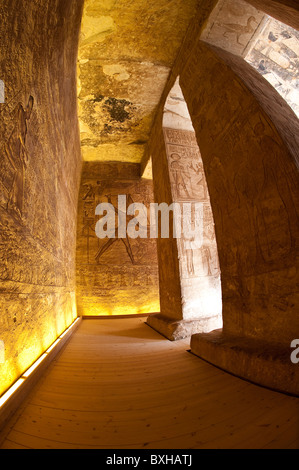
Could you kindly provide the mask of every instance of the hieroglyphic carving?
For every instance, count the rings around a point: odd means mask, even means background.
[[[217,6],[214,10],[209,19],[201,37],[203,40],[215,45],[225,47],[229,46],[234,54],[240,54],[244,53],[254,34],[261,23],[265,15],[247,3],[242,0],[220,0]]]
[[[84,190],[82,198],[83,204],[83,219],[82,236],[86,238],[86,248],[87,258],[88,264],[90,259],[90,237],[95,237],[94,229],[95,219],[94,214],[95,216],[95,193],[93,185],[89,184],[84,184],[83,187]]]
[[[247,45],[239,41],[241,37],[242,36],[247,35],[252,33],[255,31],[257,24],[258,24],[256,18],[253,16],[251,16],[247,19],[246,24],[226,23],[223,24],[225,30],[223,33],[223,37],[229,37],[227,33],[232,33],[236,38],[238,44],[242,46],[243,46]]]
[[[110,266],[108,265],[102,265],[99,267],[97,266],[81,268],[79,271],[80,277],[80,282],[81,286],[90,287],[95,293],[99,293],[98,288],[102,290],[113,290],[127,288],[134,286],[140,287],[149,286],[157,286],[158,278],[158,273],[156,267],[143,265],[134,267],[119,265]]]
[[[191,235],[191,238],[183,233],[178,245],[179,255],[181,262],[182,277],[217,276],[220,274],[212,211],[210,206],[208,190],[202,161],[196,139],[194,131],[165,128],[164,133],[169,165],[170,180],[174,202],[182,204],[185,202],[201,202],[203,206],[203,226],[204,236],[203,240],[196,240]]]

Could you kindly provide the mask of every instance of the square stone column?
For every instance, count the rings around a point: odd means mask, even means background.
[[[171,110],[172,103],[170,97],[166,104],[165,109],[170,110],[170,116],[164,115],[164,124],[163,133],[157,133],[155,138],[163,141],[156,144],[152,158],[155,193],[157,201],[175,205],[179,208],[180,218],[174,211],[175,226],[177,227],[176,238],[171,233],[169,238],[162,238],[161,230],[159,234],[158,246],[160,277],[160,295],[161,313],[151,316],[147,320],[147,324],[171,340],[175,340],[190,336],[195,333],[206,332],[222,327],[222,305],[220,272],[213,218],[202,160],[192,125],[185,107],[181,106],[179,111],[184,120],[180,119],[176,107],[176,117],[174,121]],[[175,96],[186,106],[177,82],[170,94],[173,100]],[[163,196],[169,199],[163,200]]]

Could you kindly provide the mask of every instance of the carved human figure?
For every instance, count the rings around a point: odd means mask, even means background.
[[[177,153],[172,153],[171,156],[172,161],[170,165],[171,172],[173,177],[173,181],[175,186],[175,190],[178,197],[186,197],[190,198],[189,189],[188,187],[189,185],[190,176],[186,170],[184,165],[180,161],[182,156]]]
[[[23,214],[23,212],[25,177],[25,171],[29,160],[26,145],[26,140],[28,129],[27,123],[30,119],[34,103],[34,98],[30,96],[25,110],[21,103],[18,105],[16,113],[16,123],[8,142],[7,149],[10,161],[12,162],[15,172],[12,186],[7,205],[7,209],[11,209],[15,211],[20,218]]]
[[[251,251],[248,255],[244,247],[239,256],[243,265],[243,268],[262,263],[264,262],[264,257],[262,247],[260,241],[260,232],[266,233],[265,227],[262,228],[263,220],[261,209],[261,201],[263,196],[265,177],[260,157],[253,163],[252,155],[259,155],[260,152],[258,144],[253,136],[248,133],[238,145],[241,145],[240,149],[236,147],[242,157],[234,175],[233,186],[236,190],[237,194],[236,200],[239,207],[244,208],[243,216],[246,221],[246,235],[254,240],[254,244],[252,246]],[[234,219],[235,228],[240,227],[240,221]],[[240,228],[240,234],[242,231],[242,224]]]
[[[186,261],[187,273],[190,277],[195,275],[194,259],[195,250],[200,249],[202,246],[201,228],[200,226],[202,223],[201,217],[195,217],[194,224],[194,230],[192,230],[192,214],[188,212],[184,214],[186,224],[186,228],[183,232],[181,238],[181,243],[180,245],[182,254]]]
[[[104,244],[100,246],[95,256],[96,260],[98,264],[102,255],[113,245],[117,242],[122,242],[125,246],[128,255],[132,263],[135,264],[135,261],[128,232],[126,231],[126,238],[119,238],[113,237],[109,238]],[[118,208],[112,204],[112,199],[111,195],[106,195],[109,204],[113,205],[115,212],[114,218],[119,212]],[[134,201],[129,193],[126,197],[127,202],[127,206]],[[128,227],[128,222],[134,217],[127,214],[124,214],[126,218],[126,227]],[[118,229],[118,226],[114,228]]]
[[[203,245],[201,249],[203,267],[206,268],[207,272],[207,275],[210,276],[212,275],[211,268],[210,264],[212,260],[210,249],[207,245]]]
[[[196,175],[196,184],[195,182],[196,193],[200,192],[201,196],[201,199],[207,199],[208,195],[207,194],[207,189],[205,176],[202,162],[197,162],[196,161],[195,166],[193,160],[192,163],[188,166],[192,172]]]
[[[128,275],[127,270],[125,266],[121,266],[119,269],[120,277],[120,287],[128,287]]]
[[[82,198],[82,200],[94,200],[95,198],[95,191],[93,185],[89,184],[85,184],[83,185],[85,189],[84,194]]]

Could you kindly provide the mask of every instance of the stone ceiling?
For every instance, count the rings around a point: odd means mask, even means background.
[[[82,155],[84,161],[106,161],[141,162],[143,157],[159,101],[171,69],[190,22],[196,13],[197,0],[153,0],[149,3],[145,0],[85,0],[79,49],[78,76],[79,120],[80,124]],[[286,100],[298,116],[298,101],[299,33],[291,28],[276,21],[243,0],[219,0],[201,36],[202,40],[242,58],[248,62],[268,80]],[[151,167],[147,173],[151,176]]]
[[[78,79],[79,116],[83,161],[112,161],[141,162],[149,136],[155,112],[171,68],[192,17],[195,13],[197,0],[153,0],[149,3],[145,0],[85,0],[79,50]]]

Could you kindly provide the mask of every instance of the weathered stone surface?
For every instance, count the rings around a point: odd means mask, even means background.
[[[153,200],[153,194],[152,181],[140,178],[140,164],[85,162],[83,169],[79,198],[78,217],[77,252],[77,293],[78,311],[80,315],[123,315],[158,312],[160,308],[159,301],[159,285],[156,240],[148,238],[131,238],[129,231],[126,238],[118,238],[118,213],[121,209],[118,204],[118,195],[125,195],[127,200],[127,208],[134,203],[143,203],[147,208]],[[95,214],[95,210],[99,203],[108,202],[114,206],[116,211],[115,223],[116,231],[116,238],[105,238],[100,240],[95,233],[96,224],[100,217]],[[127,225],[134,216],[126,216]]]
[[[269,82],[288,103],[298,117],[299,113],[298,71],[299,65],[299,32],[292,28],[269,17],[266,23],[262,30],[254,39],[246,56],[245,60],[253,66]]]
[[[159,270],[160,308],[163,316],[172,320],[180,320],[183,318],[181,296],[180,273],[178,254],[178,249],[176,241],[173,237],[167,238],[161,238],[159,235],[157,242]],[[150,154],[152,158],[152,166],[154,190],[154,201],[159,204],[164,203],[171,205],[173,201],[172,200],[170,180],[168,168],[167,157],[162,124],[163,114],[160,113],[159,125],[155,126],[150,143]],[[170,231],[173,226],[173,214],[170,210],[169,223]]]
[[[297,0],[248,0],[248,2],[256,8],[261,10],[280,21],[284,23],[289,25],[299,31],[299,6]]]
[[[145,170],[149,160],[152,162],[152,166],[155,201],[159,204],[164,203],[171,205],[173,201],[166,149],[163,128],[164,117],[168,112],[168,108],[164,107],[168,98],[172,99],[170,93],[174,89],[177,78],[186,59],[193,49],[196,43],[196,37],[201,31],[209,15],[216,4],[216,0],[203,1],[198,2],[198,8],[193,21],[190,26],[188,34],[185,38],[184,42],[168,80],[162,96],[160,105],[156,115],[149,142],[147,152],[141,163],[141,172]],[[163,318],[168,318],[170,322],[183,320],[182,298],[182,294],[180,278],[180,265],[179,261],[177,240],[173,238],[165,239],[159,237],[157,241],[159,266],[159,275],[160,299],[161,311]],[[169,224],[171,229],[173,223],[172,212],[170,212],[170,220]],[[185,115],[186,109],[178,111]]]
[[[209,17],[208,21],[201,35],[201,40],[208,42],[208,43],[222,48],[240,56],[245,57],[251,42],[257,32],[262,27],[266,14],[258,10],[247,2],[242,0],[220,0]]]
[[[235,55],[222,50],[218,48],[214,48],[216,52],[225,62],[242,80],[257,99],[265,112],[269,116],[294,158],[298,169],[299,169],[299,120],[290,107],[286,105],[285,100],[278,94],[274,88],[267,83],[263,77],[252,67],[248,64],[244,63],[243,59]]]
[[[86,0],[78,67],[81,140],[84,159],[142,162],[141,166],[126,167],[125,175],[118,165],[108,165],[109,170],[86,187],[79,204],[90,203],[93,185],[102,196],[102,186],[109,182],[108,190],[133,188],[129,194],[143,195],[144,189],[139,179],[150,160],[153,168],[155,200],[169,204],[173,201],[166,149],[162,128],[164,103],[178,76],[191,116],[204,165],[214,218],[222,280],[224,337],[243,338],[255,345],[268,341],[267,352],[278,343],[287,359],[290,341],[298,335],[298,173],[296,168],[298,123],[276,96],[240,61],[229,54],[208,48],[200,40],[202,30],[217,0],[157,1],[149,5],[142,1]],[[11,1],[0,4],[2,49],[1,65],[0,122],[1,145],[0,178],[0,278],[1,290],[0,339],[5,341],[5,363],[0,365],[1,381],[0,394],[22,373],[76,316],[75,289],[75,249],[77,201],[81,165],[77,119],[75,80],[77,44],[82,8],[82,0],[30,0],[23,2]],[[84,206],[80,215],[84,230],[79,235],[85,267],[78,275],[78,294],[86,297],[86,313],[90,314],[100,297],[108,305],[117,305],[117,295],[112,299],[110,294],[122,292],[126,307],[133,300],[138,312],[148,310],[148,299],[157,298],[157,279],[153,280],[143,261],[135,266],[128,246],[123,245],[117,253],[122,265],[117,265],[112,251],[98,249],[95,264],[85,261],[94,240],[89,240],[89,205]],[[183,320],[179,251],[176,241],[158,239],[160,294],[162,316],[153,316],[172,336],[193,330],[194,320]],[[298,4],[292,0],[248,0],[258,9],[298,28]],[[279,353],[270,355],[273,366],[271,372],[284,382]],[[229,347],[224,354],[227,367],[235,365],[234,349]],[[195,16],[176,60],[176,55],[190,19]],[[257,365],[250,380],[257,380],[264,365]],[[238,372],[246,377],[247,358]],[[238,40],[236,30],[224,34]],[[147,257],[144,245],[138,254]],[[271,48],[276,36],[270,31]],[[248,346],[244,354],[255,349]],[[106,298],[103,286],[108,286]],[[113,186],[119,178],[120,186]]]
[[[194,59],[189,61],[180,77],[180,83],[192,118],[204,164],[214,217],[222,281],[223,315],[224,328],[232,332],[289,344],[299,326],[295,311],[298,300],[297,266],[298,218],[298,181],[295,162],[270,120],[243,84],[204,44],[199,42],[194,53]]]
[[[141,162],[149,136],[154,116],[170,70],[195,8],[196,0],[175,0],[169,5],[168,1],[154,0],[150,5],[144,0],[123,0],[116,2],[105,2],[97,0],[86,0],[83,15],[78,67],[79,111],[83,159],[87,161],[120,161]],[[107,154],[107,142],[111,146]]]
[[[203,165],[194,131],[180,129],[164,128],[164,134],[173,202],[180,205],[182,219],[180,224],[182,232],[181,236],[177,240],[177,245],[180,269],[180,277],[182,301],[183,320],[202,319],[206,329],[208,322],[204,319],[214,317],[221,318],[222,305],[219,262],[215,235],[213,218]],[[192,209],[189,214],[184,213],[186,204],[190,204]],[[223,324],[213,321],[211,326],[219,328]],[[195,203],[200,207],[195,217]],[[187,230],[184,225],[188,219],[190,226]]]
[[[202,333],[193,335],[191,339],[191,349],[192,353],[209,362],[233,374],[255,383],[281,392],[293,394],[299,397],[299,371],[298,364],[294,364],[290,359],[291,349],[280,344],[251,338],[226,334],[221,330],[216,330],[209,333]]]
[[[0,156],[0,291],[0,338],[5,343],[5,363],[0,365],[0,395],[20,376],[76,317],[75,280],[75,252],[77,196],[79,187],[81,163],[79,131],[76,109],[76,63],[80,22],[82,10],[82,1],[61,0],[20,2],[13,0],[9,2],[2,2],[0,7],[1,25],[1,77],[5,86],[5,102],[0,105]]]
[[[178,321],[175,321],[166,317],[161,314],[154,314],[147,318],[146,324],[164,336],[171,341],[175,341],[190,337],[199,333],[205,332],[217,329],[222,320],[221,315],[201,318],[199,319],[194,319],[186,320],[182,319]]]
[[[288,25],[276,20],[242,0],[233,1],[229,0],[220,0],[210,16],[206,26],[201,36],[202,40],[232,54],[243,58],[267,80],[287,102],[298,117],[299,112],[298,76],[299,33]],[[260,2],[262,7],[264,2]]]
[[[163,111],[163,139],[165,144],[171,196],[173,204],[180,208],[180,216],[174,214],[175,225],[181,232],[176,241],[180,279],[180,300],[176,297],[180,305],[173,305],[172,318],[166,318],[163,304],[162,315],[155,315],[148,319],[148,324],[165,336],[172,340],[183,338],[200,331],[209,331],[222,326],[221,309],[222,311],[220,272],[213,218],[203,165],[198,146],[186,103],[177,80],[170,92]],[[168,265],[160,265],[160,272],[164,273],[161,284],[167,284],[167,289],[172,289],[167,280]],[[154,158],[157,162],[157,167],[161,166],[161,155],[155,154]],[[170,238],[163,243],[170,249],[174,241]],[[189,215],[185,213],[187,205],[190,210]],[[156,186],[156,192],[159,193],[162,189]],[[198,206],[195,215],[195,205]],[[189,227],[185,223],[189,221]]]

